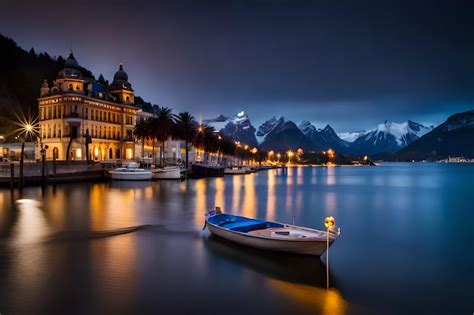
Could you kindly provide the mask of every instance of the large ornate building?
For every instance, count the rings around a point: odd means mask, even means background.
[[[58,74],[57,79],[53,81],[51,86],[45,79],[40,89],[39,108],[39,119],[41,145],[48,145],[47,158],[79,160],[86,160],[88,155],[91,160],[120,159],[133,159],[135,155],[135,145],[132,132],[139,110],[134,104],[134,92],[131,85],[128,81],[128,76],[121,65],[115,74],[112,82],[109,86],[101,75],[98,80],[83,77],[78,64],[71,51],[65,63],[64,67]]]

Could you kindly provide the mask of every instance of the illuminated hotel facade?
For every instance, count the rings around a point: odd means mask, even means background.
[[[141,111],[134,104],[134,92],[131,85],[128,81],[128,77],[121,64],[110,85],[101,75],[98,80],[83,77],[79,65],[71,52],[65,63],[64,67],[50,86],[46,80],[42,84],[38,101],[39,107],[39,128],[41,145],[48,146],[46,153],[46,158],[64,160],[69,156],[69,160],[86,160],[88,155],[90,160],[135,159],[135,146],[133,131],[137,118]]]

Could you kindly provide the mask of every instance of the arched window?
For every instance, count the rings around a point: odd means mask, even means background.
[[[69,84],[69,91],[73,91],[73,85],[71,84]]]

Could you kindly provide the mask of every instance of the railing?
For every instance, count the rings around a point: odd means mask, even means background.
[[[70,118],[77,118],[84,119],[86,118],[78,113],[70,113],[68,114],[67,114],[63,116],[65,119]]]

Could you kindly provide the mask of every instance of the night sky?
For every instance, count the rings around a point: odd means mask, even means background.
[[[15,39],[21,47],[63,56],[72,48],[79,63],[93,71],[96,77],[101,73],[110,81],[121,60],[137,95],[154,103],[171,107],[176,111],[190,111],[197,117],[208,118],[223,114],[230,115],[242,110],[247,110],[255,126],[274,115],[282,115],[298,123],[303,119],[309,119],[319,127],[328,122],[339,132],[371,128],[387,119],[398,122],[410,119],[424,123],[441,123],[449,114],[474,108],[474,1],[393,1],[246,1],[184,2],[172,1],[156,3],[152,1],[91,1],[1,0],[0,5],[0,32]]]

